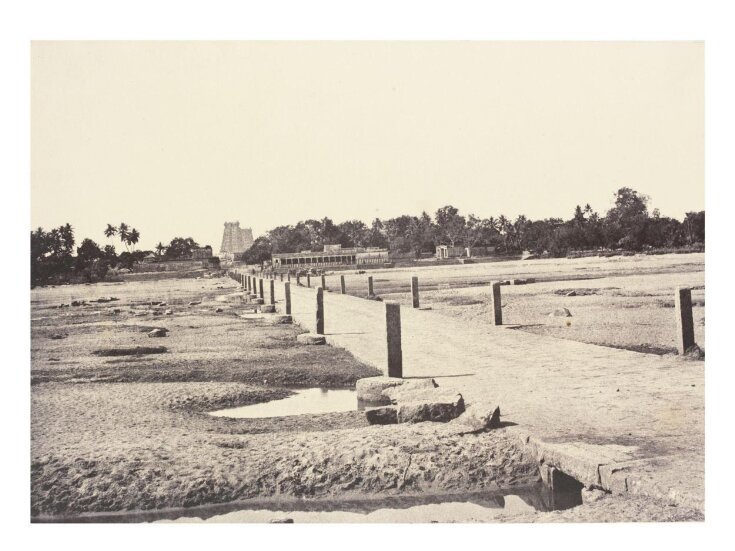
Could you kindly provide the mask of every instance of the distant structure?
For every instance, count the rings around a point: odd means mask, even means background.
[[[206,246],[193,249],[192,252],[191,258],[200,260],[210,258],[213,256],[212,246],[207,245]]]
[[[334,245],[324,245],[324,250],[320,252],[281,253],[273,254],[272,262],[275,269],[292,268],[332,267],[343,266],[383,265],[389,262],[389,250],[372,247],[364,248],[360,247],[343,249],[338,243]]]
[[[251,228],[240,228],[240,224],[238,220],[235,222],[225,222],[222,243],[219,256],[224,260],[232,261],[241,259],[244,252],[248,250],[253,244],[253,236]]]

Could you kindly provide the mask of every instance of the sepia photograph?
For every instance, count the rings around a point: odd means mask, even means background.
[[[29,396],[29,525],[222,524],[478,524],[492,525],[677,524],[704,526],[713,508],[706,504],[705,419],[719,433],[704,381],[713,371],[732,370],[732,356],[707,356],[706,333],[716,354],[719,334],[706,331],[705,304],[724,306],[710,288],[711,252],[732,262],[734,249],[707,241],[719,229],[705,222],[706,41],[703,36],[661,40],[371,39],[287,39],[129,39],[39,34],[27,41],[29,86],[30,270],[17,294],[29,297],[30,356],[26,381],[15,392]]]

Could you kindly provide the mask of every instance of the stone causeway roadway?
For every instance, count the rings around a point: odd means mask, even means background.
[[[433,377],[441,387],[452,387],[462,394],[467,404],[474,401],[498,403],[502,422],[546,462],[585,483],[614,492],[634,492],[704,510],[704,363],[673,356],[658,356],[537,335],[491,324],[466,323],[433,311],[401,307],[403,374],[405,378]],[[343,294],[324,292],[325,332],[328,344],[346,349],[362,361],[387,373],[387,351],[385,331],[385,304]],[[293,320],[309,331],[315,331],[315,288],[299,287],[291,281]],[[283,283],[275,281],[276,302],[282,312]]]

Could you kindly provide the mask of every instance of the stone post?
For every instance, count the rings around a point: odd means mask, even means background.
[[[324,314],[323,291],[323,287],[318,287],[316,291],[316,333],[320,335],[324,335]]]
[[[499,326],[503,324],[502,317],[501,287],[500,282],[491,282],[491,304],[493,312],[493,325]]]
[[[259,278],[258,281],[259,287],[258,292],[259,290],[259,298],[264,299],[264,285],[263,278]]]
[[[346,288],[345,279],[344,275],[341,275],[340,278],[340,282],[341,294],[346,294]]]
[[[291,297],[290,282],[286,282],[284,285],[285,315],[291,315]]]
[[[272,278],[269,283],[269,288],[270,304],[273,305],[275,304],[275,282]]]
[[[310,288],[311,286],[311,282],[310,273],[307,273],[307,287]]]
[[[691,295],[691,289],[684,287],[678,287],[675,294],[675,304],[677,331],[676,337],[678,353],[683,356],[688,349],[695,345],[693,318]]]
[[[419,308],[419,295],[418,276],[412,276],[411,281],[411,286],[412,304],[413,308]]]
[[[368,276],[368,296],[372,296],[374,295],[373,276]]]
[[[245,275],[247,276],[244,276],[246,281],[246,289],[249,295],[251,292],[251,280],[249,275]]]
[[[291,280],[291,273],[290,269],[287,273],[287,281],[290,282]]]
[[[328,290],[326,283],[325,275],[323,273],[321,276],[321,285],[324,290]]]
[[[280,275],[280,280],[282,283],[284,279],[283,275],[283,272],[280,272],[279,277]]]
[[[296,282],[297,286],[300,286],[301,284],[300,280],[300,276],[297,272],[296,277]]]
[[[402,358],[401,335],[400,305],[395,302],[385,302],[386,323],[387,345],[388,376],[402,378]]]

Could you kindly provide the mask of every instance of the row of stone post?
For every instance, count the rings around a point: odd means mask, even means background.
[[[691,289],[684,287],[678,287],[675,293],[675,306],[677,331],[676,340],[678,353],[684,356],[695,344]],[[385,302],[385,309],[388,370],[389,377],[402,377],[402,355],[400,305],[394,302]],[[325,275],[321,275],[322,286],[316,289],[316,334],[325,335],[324,291],[326,286]],[[502,311],[501,282],[492,282],[490,299],[494,325],[499,326],[503,324]],[[237,274],[230,275],[250,292],[256,290],[256,278],[259,298],[264,299],[263,279]],[[413,308],[420,308],[418,276],[411,276],[411,295]],[[285,315],[292,315],[290,280],[286,281],[284,287]],[[270,281],[270,304],[275,304],[275,275]],[[368,276],[368,294],[374,294],[373,277]],[[345,277],[340,275],[340,293],[346,294]],[[310,278],[307,273],[307,286],[310,286]],[[299,284],[299,277],[297,273],[297,284]]]

